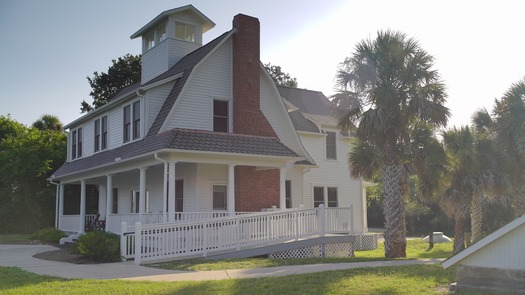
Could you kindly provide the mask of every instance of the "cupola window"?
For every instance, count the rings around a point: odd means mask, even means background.
[[[192,42],[196,42],[196,27],[193,25],[191,25],[179,22],[175,22],[175,38],[183,40]]]
[[[160,43],[167,38],[166,29],[166,23],[163,23],[163,24],[159,26],[148,34],[144,36],[145,51],[146,50],[148,50],[152,48]]]

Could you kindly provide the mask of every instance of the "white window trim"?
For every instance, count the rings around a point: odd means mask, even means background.
[[[95,136],[95,131],[94,129],[93,138],[93,153],[95,154],[108,150],[109,148],[110,129],[109,126],[109,116],[106,112],[106,114],[101,115],[93,119],[93,129],[95,126],[95,121],[99,120],[99,125],[100,137],[98,151],[96,151]],[[106,116],[106,121],[107,137],[106,146],[103,150],[102,145],[103,132],[102,125],[102,118]]]
[[[224,98],[214,97],[213,97],[210,102],[211,106],[211,126],[210,130],[214,132],[214,119],[215,115],[214,110],[214,102],[217,101],[227,102],[228,104],[228,127],[227,125],[228,130],[224,133],[232,133],[233,127],[233,120],[232,116],[233,110],[233,103],[229,100]]]
[[[340,190],[338,186],[336,185],[316,184],[312,184],[311,190],[312,196],[312,206],[315,206],[315,194],[314,196],[315,191],[315,187],[322,187],[323,189],[323,204],[327,209],[328,207],[328,188],[336,188],[337,196],[337,206],[338,208],[340,203],[339,196],[339,192]],[[330,207],[333,208],[335,207]]]
[[[211,204],[211,211],[214,212],[228,212],[228,187],[227,183],[223,182],[212,182],[210,185]],[[213,190],[214,186],[224,186],[226,189],[225,195],[226,205],[226,209],[222,210],[215,210],[213,207]]]
[[[84,125],[82,125],[70,130],[70,144],[68,147],[68,152],[70,160],[70,161],[74,161],[83,158],[85,154],[85,144],[84,138],[85,130]],[[82,155],[78,156],[79,147],[78,146],[78,129],[82,129],[81,135],[82,139],[81,141],[82,143]],[[74,145],[73,138],[73,134],[75,131],[77,136],[76,147],[76,152],[75,150],[76,157],[73,158],[73,143]]]
[[[143,99],[136,99],[127,103],[123,104],[121,107],[122,119],[120,123],[122,128],[121,130],[122,134],[122,145],[124,145],[143,139],[145,131],[144,130],[145,112],[144,107],[144,103]],[[133,106],[135,102],[140,102],[140,120],[139,129],[140,135],[137,139],[133,139]],[[128,106],[130,106],[130,137],[129,141],[125,142],[124,131],[124,108]],[[109,127],[108,129],[108,140],[109,138]],[[108,145],[109,147],[109,142]]]
[[[338,136],[337,137],[338,132],[337,131],[323,130],[324,132],[324,146],[323,144],[324,150],[324,156],[326,161],[337,161],[338,159],[338,142],[337,144]],[[334,133],[335,137],[335,158],[328,158],[327,151],[327,146],[328,132]]]

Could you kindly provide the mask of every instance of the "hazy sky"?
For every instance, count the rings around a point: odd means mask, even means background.
[[[112,60],[127,53],[140,54],[141,43],[139,39],[132,40],[128,37],[163,11],[188,4],[192,4],[216,23],[216,27],[204,35],[205,44],[230,28],[233,16],[240,13],[258,17],[261,23],[261,61],[277,65],[297,79],[300,87],[324,92],[327,96],[334,93],[334,78],[338,64],[353,53],[355,45],[361,40],[375,37],[377,31],[386,29],[399,30],[419,40],[423,48],[435,57],[435,66],[447,86],[448,102],[452,115],[449,125],[469,124],[472,113],[483,107],[491,109],[495,98],[499,98],[511,85],[525,77],[525,41],[524,20],[525,2],[512,0],[488,1],[451,1],[447,0],[421,1],[398,0],[355,1],[327,0],[323,1],[283,0],[248,1],[244,0],[161,1],[99,0],[80,1],[60,0],[0,0],[0,115],[9,115],[28,126],[43,114],[54,114],[67,124],[80,116],[80,102],[84,99],[91,102],[89,85],[86,78],[96,71],[106,71]]]

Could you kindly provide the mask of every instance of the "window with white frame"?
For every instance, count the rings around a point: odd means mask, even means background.
[[[228,129],[229,121],[229,106],[228,101],[217,100],[213,100],[213,131],[218,132],[228,132],[229,128]]]
[[[148,34],[143,37],[145,50],[146,51],[154,47],[167,38],[166,29],[166,23],[163,23],[155,29],[153,30]]]
[[[326,132],[326,158],[329,159],[336,159],[336,133],[334,132]]]
[[[131,192],[131,213],[139,213],[140,211],[140,192],[135,190]],[[150,191],[146,190],[145,211],[143,212],[148,213],[149,211],[149,192]]]
[[[330,187],[316,186],[313,191],[314,195],[314,207],[319,207],[322,203],[326,207],[338,207],[338,196],[337,187]],[[327,196],[326,201],[325,199],[325,195]]]
[[[338,207],[338,200],[337,187],[327,187],[327,207]]]
[[[126,143],[135,140],[139,139],[141,135],[140,128],[141,113],[140,106],[140,101],[136,101],[123,107],[123,142]]]
[[[102,116],[104,117],[99,118],[94,121],[94,151],[96,152],[107,149],[107,116]]]
[[[213,188],[213,210],[227,210],[227,186],[223,185],[214,185]]]
[[[76,129],[71,132],[71,159],[76,159],[82,157],[82,146],[83,136],[82,127]]]
[[[183,40],[192,42],[196,42],[196,33],[197,29],[196,26],[180,22],[175,22],[175,38]]]

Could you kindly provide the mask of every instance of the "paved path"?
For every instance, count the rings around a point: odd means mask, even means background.
[[[37,253],[58,249],[48,245],[0,245],[0,266],[7,266],[18,267],[27,271],[42,275],[46,275],[67,278],[96,279],[118,279],[152,281],[171,281],[237,279],[248,278],[253,278],[299,274],[367,267],[374,267],[440,263],[445,259],[409,260],[365,262],[321,264],[286,266],[262,268],[229,270],[205,271],[185,271],[165,270],[136,265],[132,262],[126,262],[99,264],[75,264],[37,259],[31,256]]]

